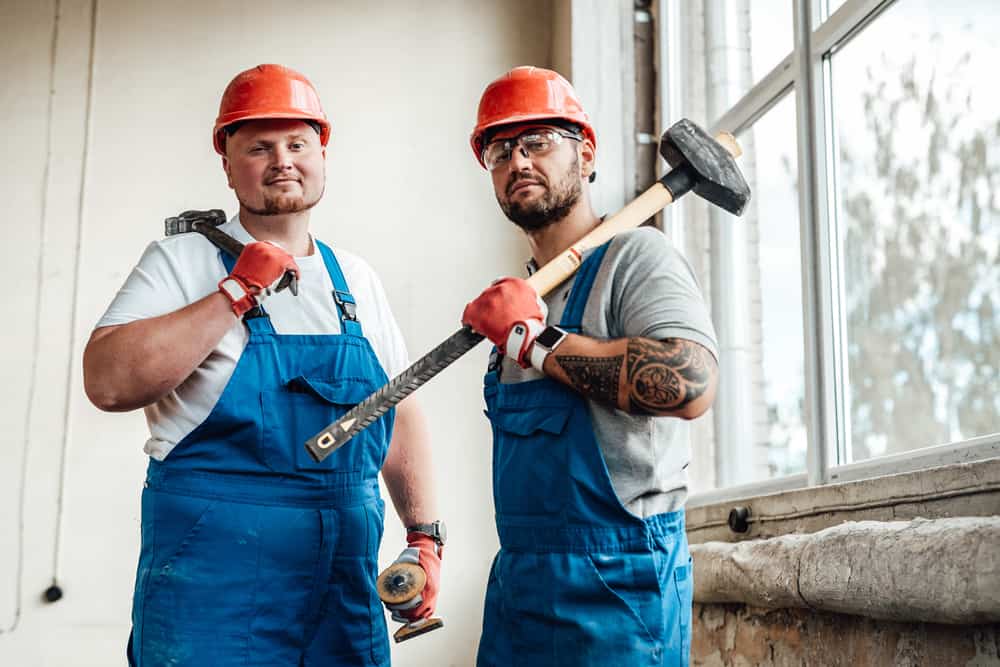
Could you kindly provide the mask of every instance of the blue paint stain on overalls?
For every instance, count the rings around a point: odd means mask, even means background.
[[[642,519],[625,510],[617,497],[595,436],[585,400],[566,386],[547,378],[512,384],[502,384],[495,369],[486,374],[484,393],[494,436],[493,477],[496,520],[501,546],[490,572],[477,665],[482,666],[594,666],[687,665],[689,655],[692,593],[691,568],[682,510]],[[575,280],[560,325],[577,333],[592,285],[608,244],[587,256]]]
[[[142,500],[142,544],[133,603],[133,629],[128,651],[130,664],[145,667],[389,665],[389,652],[383,610],[374,588],[384,512],[376,478],[388,450],[394,415],[392,411],[320,463],[312,461],[303,442],[388,380],[353,314],[353,298],[331,249],[316,242],[336,291],[329,304],[339,312],[341,335],[278,335],[263,308],[243,318],[249,332],[248,343],[225,389],[208,418],[179,443],[162,463],[151,459]],[[228,272],[234,261],[223,255]]]

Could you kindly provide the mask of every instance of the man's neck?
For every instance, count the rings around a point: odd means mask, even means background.
[[[262,216],[251,212],[241,206],[240,211],[240,222],[249,234],[258,241],[271,241],[280,245],[288,252],[294,256],[299,257],[310,255],[313,251],[309,230],[310,210],[290,214]]]
[[[540,267],[571,246],[601,222],[599,218],[593,210],[588,201],[582,199],[570,212],[565,218],[540,230],[528,232],[528,239],[534,261]]]

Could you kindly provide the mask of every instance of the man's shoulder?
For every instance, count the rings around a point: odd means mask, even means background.
[[[341,246],[325,242],[317,238],[318,242],[322,243],[332,251],[337,261],[341,268],[345,273],[354,272],[373,276],[377,275],[371,264],[360,255]]]
[[[656,228],[647,226],[625,231],[615,236],[608,248],[602,267],[602,271],[615,273],[626,271],[630,273],[648,270],[652,267],[665,270],[669,270],[681,256],[666,235]]]
[[[351,289],[354,290],[359,288],[366,289],[380,290],[381,282],[376,271],[370,263],[360,255],[341,246],[325,243],[332,251]]]
[[[149,247],[156,247],[165,254],[182,258],[197,258],[217,255],[220,250],[206,237],[200,233],[193,231],[163,237],[152,241]],[[225,224],[218,228],[225,232]]]
[[[627,230],[616,235],[609,246],[609,252],[622,253],[634,253],[663,252],[672,247],[668,238],[657,228],[650,226],[644,226],[633,229]]]

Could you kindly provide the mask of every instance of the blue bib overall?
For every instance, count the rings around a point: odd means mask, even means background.
[[[690,562],[682,510],[641,519],[627,511],[618,499],[594,434],[585,398],[550,378],[503,385],[495,369],[485,375],[485,397],[494,437],[493,458],[494,503],[501,548],[494,561],[489,578],[477,664],[481,667],[539,666],[544,667],[687,665],[689,652],[692,584]],[[590,290],[607,245],[588,255],[577,275],[559,326],[578,333]]]
[[[262,308],[243,318],[250,337],[228,384],[209,416],[174,448],[162,463],[151,459],[142,500],[142,540],[133,605],[133,627],[128,650],[131,666],[173,667],[389,665],[389,650],[382,607],[374,588],[384,512],[377,481],[391,435],[394,413],[389,413],[319,464],[312,460],[302,443],[388,380],[354,316],[354,301],[331,249],[316,242],[334,286],[329,307],[339,309],[341,335],[278,335]],[[228,272],[234,261],[222,256]]]

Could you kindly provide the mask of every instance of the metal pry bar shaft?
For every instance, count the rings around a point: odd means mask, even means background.
[[[216,227],[226,222],[225,212],[220,209],[212,209],[206,211],[190,210],[173,217],[165,218],[165,235],[170,236],[182,233],[197,232],[204,236],[217,247],[237,259],[244,249],[244,244]],[[293,272],[288,271],[284,274],[275,289],[277,293],[289,287],[293,295],[298,295],[298,280]]]
[[[304,446],[318,463],[376,420],[414,391],[479,343],[485,338],[468,327],[463,327],[414,363],[402,373],[346,413],[322,432],[307,441]]]

